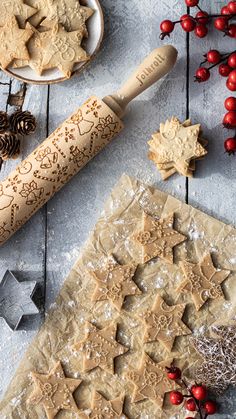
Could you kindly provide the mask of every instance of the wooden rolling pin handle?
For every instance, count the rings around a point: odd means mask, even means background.
[[[176,62],[178,53],[174,47],[170,45],[166,45],[152,51],[152,53],[147,56],[142,63],[122,87],[115,93],[102,99],[108,106],[112,108],[121,119],[125,112],[125,109],[129,102],[139,95],[164,76],[172,69]]]

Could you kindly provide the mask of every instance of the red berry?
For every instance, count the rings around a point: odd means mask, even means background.
[[[175,25],[172,21],[168,20],[165,20],[161,22],[160,28],[163,33],[171,33],[174,29]]]
[[[208,33],[208,28],[203,24],[198,24],[195,29],[194,31],[196,36],[200,38],[204,38]]]
[[[236,97],[228,97],[225,101],[224,103],[225,107],[228,111],[236,111]]]
[[[197,70],[195,76],[196,81],[200,82],[204,82],[208,80],[210,77],[210,72],[207,68],[201,67],[198,69]]]
[[[183,397],[182,393],[181,393],[178,391],[172,391],[170,394],[170,402],[174,405],[180,405],[183,401]]]
[[[228,25],[228,22],[227,18],[223,17],[219,17],[215,19],[214,24],[215,28],[220,31],[224,31],[226,30]]]
[[[192,385],[191,391],[194,397],[198,400],[200,400],[200,401],[205,399],[207,395],[207,391],[205,386],[201,385],[194,385],[193,387]]]
[[[231,54],[228,59],[228,65],[232,68],[236,68],[236,52],[235,52]]]
[[[236,84],[236,69],[232,71],[231,71],[229,75],[229,81],[232,83]]]
[[[236,111],[230,111],[226,113],[223,119],[223,123],[224,127],[229,129],[234,128],[236,128]]]
[[[236,24],[230,24],[227,31],[227,35],[231,37],[232,38],[236,38]]]
[[[226,64],[223,63],[219,65],[219,74],[224,77],[228,77],[230,73],[233,70],[228,66],[230,65]]]
[[[200,0],[185,0],[185,2],[188,8],[189,7],[194,7],[198,5],[199,1]]]
[[[167,375],[170,380],[177,380],[181,378],[181,370],[177,367],[171,366],[170,368],[166,368],[167,370]]]
[[[198,19],[197,21],[200,25],[200,23],[206,25],[209,21],[209,16],[207,12],[205,11],[200,11],[196,14],[196,18]]]
[[[187,14],[185,14],[180,17],[180,21],[182,21],[188,19],[189,19],[189,15]]]
[[[225,7],[222,7],[221,12],[222,15],[226,15],[226,16],[230,14],[230,11],[227,6],[223,6]]]
[[[209,400],[204,403],[204,408],[206,412],[208,415],[212,415],[216,413],[217,411],[217,406],[215,402]]]
[[[230,1],[227,6],[231,14],[235,14],[236,12],[236,1]]]
[[[227,88],[231,91],[236,91],[236,84],[229,81],[229,79],[227,79],[226,84]]]
[[[184,31],[186,32],[190,32],[194,30],[196,26],[196,22],[193,18],[188,15],[183,15],[180,20],[181,20],[181,25]]]
[[[188,399],[185,403],[185,408],[189,411],[196,411],[196,404],[194,399],[192,398]]]
[[[236,138],[227,138],[224,143],[224,147],[226,152],[230,155],[235,153],[236,151]]]
[[[208,62],[214,64],[218,64],[221,59],[221,53],[220,55],[219,51],[215,50],[211,50],[207,53],[207,57],[206,57]]]

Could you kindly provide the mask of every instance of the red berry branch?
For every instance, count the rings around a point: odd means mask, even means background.
[[[208,28],[207,25],[213,22],[214,28],[224,33],[224,35],[232,38],[236,38],[236,23],[232,23],[236,18],[236,1],[231,1],[226,5],[222,7],[220,14],[209,14],[201,9],[199,5],[199,0],[185,0],[186,6],[192,8],[197,7],[198,11],[194,17],[189,14],[184,15],[177,21],[173,22],[169,20],[165,20],[160,24],[161,32],[160,38],[163,39],[168,36],[173,32],[177,24],[180,24],[182,28],[185,32],[190,32],[194,31],[197,37],[202,38],[206,36],[208,32]],[[213,69],[218,66],[218,71],[221,77],[227,77],[226,84],[227,89],[232,92],[236,92],[236,50],[226,53],[221,53],[217,50],[211,50],[206,54],[204,56],[204,60],[196,71],[195,76],[195,81],[200,82],[205,82],[209,80]],[[225,107],[227,111],[223,119],[223,126],[228,129],[236,130],[236,98],[232,96],[225,99]],[[234,154],[236,151],[236,131],[234,135],[226,139],[224,143],[225,151],[229,154]]]
[[[172,405],[178,406],[182,404],[188,412],[198,412],[200,419],[205,419],[209,416],[215,414],[217,411],[217,406],[215,402],[211,400],[207,400],[207,389],[204,385],[200,384],[196,384],[189,386],[186,383],[182,378],[182,373],[180,369],[172,364],[170,367],[166,367],[167,373],[168,378],[177,382],[177,384],[188,394],[184,394],[180,391],[172,391],[170,394],[170,401]],[[185,419],[193,419],[188,417]]]
[[[227,6],[222,7],[220,14],[209,14],[205,11],[202,10],[199,6],[199,0],[185,0],[186,5],[191,8],[196,6],[199,10],[194,17],[189,14],[185,14],[177,21],[166,20],[162,21],[160,26],[161,32],[160,38],[163,40],[166,36],[170,36],[170,33],[172,33],[177,25],[179,24],[185,32],[190,32],[194,31],[196,36],[200,38],[205,37],[208,33],[208,29],[207,25],[213,22],[214,28],[218,30],[223,32],[225,36],[228,36],[232,38],[236,38],[236,24],[231,22],[236,18],[236,1],[230,1]]]

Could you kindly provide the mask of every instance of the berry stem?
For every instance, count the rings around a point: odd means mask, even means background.
[[[224,62],[227,61],[227,60],[230,56],[231,54],[236,53],[236,50],[232,51],[233,52],[223,54],[221,60],[215,64],[214,64],[209,67],[208,66],[208,70],[210,70],[214,68]],[[204,61],[200,63],[200,67],[208,61],[206,60],[204,60]]]
[[[199,11],[203,12],[203,11],[199,5],[195,6],[197,7]]]
[[[191,394],[187,396],[185,394],[184,397],[190,397],[190,396],[194,399],[197,409],[198,412],[200,416],[200,419],[205,419],[208,417],[206,416],[203,417],[202,411],[201,409],[201,405],[200,401],[195,398],[193,394],[189,388],[187,384],[184,380],[185,379],[181,379],[180,382],[189,392]]]
[[[226,15],[218,14],[210,14],[206,17],[209,19],[217,17],[224,17],[225,19]],[[188,17],[189,18],[190,18],[196,22],[198,22],[198,21],[203,19],[203,17],[194,17],[189,14]],[[227,16],[227,20],[229,20],[235,17],[236,17],[236,14],[230,14],[228,15]],[[175,24],[181,23],[181,20],[179,20],[177,21],[172,22]],[[200,11],[202,11],[201,8]],[[186,18],[187,20],[187,17]]]

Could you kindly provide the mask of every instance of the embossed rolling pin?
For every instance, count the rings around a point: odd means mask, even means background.
[[[154,50],[143,62],[136,71],[118,92],[102,99],[91,97],[70,117],[58,128],[31,154],[0,184],[0,245],[7,241],[16,231],[66,183],[78,172],[101,150],[122,130],[123,126],[121,119],[129,102],[169,72],[176,62],[177,52],[175,48],[167,45]]]

